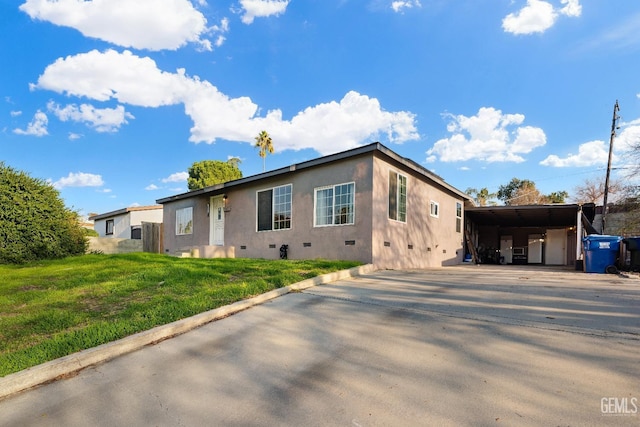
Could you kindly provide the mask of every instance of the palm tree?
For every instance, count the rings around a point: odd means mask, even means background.
[[[266,169],[266,157],[267,153],[272,154],[274,153],[274,149],[272,140],[268,133],[264,130],[259,133],[259,135],[255,138],[256,142],[255,147],[259,147],[259,156],[263,158],[263,173]]]
[[[490,193],[486,187],[479,190],[475,188],[468,188],[465,192],[473,197],[476,203],[480,206],[495,205],[496,203],[492,199],[496,198],[496,193]]]

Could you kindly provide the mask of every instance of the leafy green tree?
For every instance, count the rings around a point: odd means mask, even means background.
[[[85,253],[87,246],[86,236],[80,225],[78,214],[65,206],[57,190],[47,182],[31,177],[24,172],[13,169],[0,162],[0,263],[19,263],[36,260],[58,258]]]
[[[266,169],[266,159],[267,153],[272,154],[274,153],[273,141],[267,132],[263,130],[259,134],[255,139],[256,142],[255,147],[259,148],[259,155],[263,160],[263,171],[267,170]]]
[[[195,190],[241,178],[243,177],[242,173],[238,167],[240,160],[235,157],[226,162],[217,160],[206,160],[193,163],[188,170],[188,186],[189,190]]]
[[[500,186],[497,193],[497,197],[504,202],[505,205],[514,205],[523,204],[525,203],[520,203],[518,199],[522,199],[525,193],[519,190],[526,189],[530,189],[535,188],[535,183],[529,180],[521,180],[517,178],[513,178],[508,184]]]
[[[508,184],[500,186],[497,195],[498,199],[502,200],[505,205],[529,205],[555,203],[564,203],[569,194],[565,191],[552,192],[550,195],[545,195],[540,192],[533,181],[527,180],[521,180],[517,178],[513,178]]]
[[[230,157],[227,161],[227,162],[236,168],[239,169],[239,166],[242,161],[241,160],[239,157]]]
[[[569,195],[566,191],[560,191],[556,192],[553,192],[546,196],[548,204],[549,203],[553,203],[551,204],[560,203],[565,203],[565,202]]]
[[[477,204],[480,206],[494,205],[497,203],[492,200],[496,197],[496,193],[490,193],[486,187],[479,190],[472,188],[468,188],[465,193],[472,196]]]

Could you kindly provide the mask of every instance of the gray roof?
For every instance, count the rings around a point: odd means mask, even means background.
[[[328,164],[337,161],[347,159],[365,154],[378,153],[425,177],[429,181],[438,186],[466,200],[473,200],[470,196],[452,186],[444,181],[441,177],[421,166],[412,160],[401,156],[386,147],[380,143],[376,142],[371,144],[345,151],[266,172],[211,186],[159,199],[155,202],[162,204],[198,196],[207,195],[211,196],[224,193],[228,189],[238,187],[263,180],[281,176],[298,171],[312,168]]]
[[[164,208],[160,205],[152,205],[150,206],[146,206],[128,207],[117,210],[112,211],[105,213],[91,216],[87,219],[92,220],[99,220],[113,217],[126,214],[130,212],[135,211],[155,210]]]

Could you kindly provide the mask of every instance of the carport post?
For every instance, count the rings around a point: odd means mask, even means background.
[[[576,262],[581,259],[582,251],[582,239],[583,229],[582,216],[583,214],[582,209],[582,205],[580,205],[577,213],[576,230]]]

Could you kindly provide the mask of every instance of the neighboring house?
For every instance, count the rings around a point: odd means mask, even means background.
[[[88,218],[94,222],[94,230],[99,233],[99,237],[106,237],[130,239],[141,239],[141,228],[142,222],[163,223],[163,207],[159,205],[148,206],[130,207],[106,213],[94,215]]]
[[[342,259],[374,264],[378,268],[422,268],[458,264],[463,260],[463,241],[464,207],[472,203],[471,198],[413,161],[402,157],[377,142],[365,146],[249,177],[157,200],[164,208],[164,252],[174,255],[190,254],[203,257],[237,257],[278,259],[284,244],[288,246],[287,256],[291,259]]]

